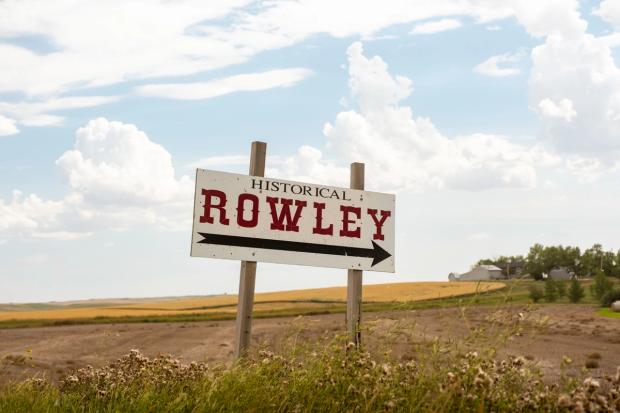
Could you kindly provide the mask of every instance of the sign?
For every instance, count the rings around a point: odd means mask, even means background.
[[[394,272],[395,195],[334,187],[198,169],[196,179],[191,256],[249,261],[279,263],[389,272]]]

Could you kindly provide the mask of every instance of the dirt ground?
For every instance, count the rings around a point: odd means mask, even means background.
[[[573,360],[568,371],[574,373],[582,369],[589,355],[594,354],[600,367],[589,370],[591,375],[600,376],[613,372],[620,363],[620,319],[603,318],[596,315],[594,307],[583,305],[550,305],[527,307],[514,305],[510,307],[476,307],[369,313],[364,315],[364,343],[371,352],[389,348],[394,356],[404,359],[414,358],[417,351],[433,342],[456,345],[472,349],[497,348],[499,357],[510,355],[521,355],[537,363],[549,379],[559,378],[561,361],[565,355]],[[0,383],[40,375],[56,379],[86,365],[100,366],[113,361],[135,347],[150,357],[166,352],[184,361],[231,362],[235,324],[232,320],[215,322],[126,324],[67,326],[0,330]],[[253,324],[253,346],[264,345],[277,349],[288,338],[297,333],[297,340],[312,343],[320,336],[342,334],[344,327],[344,314],[293,318],[256,319]]]

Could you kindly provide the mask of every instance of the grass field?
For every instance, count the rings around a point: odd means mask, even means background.
[[[6,328],[82,324],[101,324],[135,322],[172,322],[213,321],[235,318],[237,295],[217,295],[200,297],[121,299],[81,301],[58,303],[0,304],[0,328]],[[363,312],[421,309],[435,307],[447,307],[464,304],[489,305],[508,303],[526,303],[530,301],[528,288],[536,282],[542,289],[543,283],[526,279],[498,282],[430,282],[365,285],[363,289]],[[346,287],[326,288],[263,293],[256,293],[253,317],[258,318],[337,313],[345,312],[346,306]],[[597,301],[589,292],[590,281],[583,281],[587,296],[581,302],[596,305]],[[558,299],[557,303],[569,303],[566,297]]]
[[[146,321],[151,318],[184,318],[209,317],[210,319],[229,318],[236,313],[237,295],[220,295],[216,296],[155,299],[121,300],[94,300],[90,306],[88,302],[55,303],[4,305],[0,306],[0,326],[67,324],[92,321],[96,322],[125,321]],[[363,291],[363,299],[366,306],[405,305],[416,302],[466,296],[478,293],[482,294],[503,289],[506,284],[495,282],[420,282],[371,285],[365,285]],[[325,288],[263,293],[256,293],[254,311],[256,316],[283,315],[298,313],[318,313],[342,311],[346,302],[346,287]]]
[[[602,308],[598,310],[598,314],[605,317],[616,318],[620,318],[620,313],[618,312],[614,312],[609,308]]]

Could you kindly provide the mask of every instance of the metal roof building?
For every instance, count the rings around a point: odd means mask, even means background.
[[[492,265],[480,265],[475,267],[470,271],[459,275],[452,273],[448,277],[450,281],[467,281],[490,280],[496,280],[505,279],[501,269],[496,266]]]

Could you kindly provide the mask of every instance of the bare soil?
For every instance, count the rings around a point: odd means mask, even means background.
[[[550,380],[557,379],[562,372],[561,366],[564,356],[574,361],[564,372],[577,375],[594,353],[598,366],[588,372],[595,377],[611,373],[620,365],[620,319],[604,318],[596,315],[595,307],[586,305],[513,306],[486,306],[369,313],[364,315],[364,344],[371,352],[390,350],[394,356],[404,359],[415,358],[417,353],[432,343],[472,350],[483,350],[490,347],[496,348],[498,356],[521,355],[537,363]],[[10,329],[0,329],[0,383],[43,375],[55,380],[84,365],[102,366],[137,348],[149,357],[164,353],[171,354],[185,362],[202,361],[213,363],[232,361],[235,320],[213,322],[89,325]],[[321,336],[344,333],[344,314],[336,314],[295,318],[256,319],[253,324],[253,345],[277,348],[294,334],[299,342],[313,343]]]

